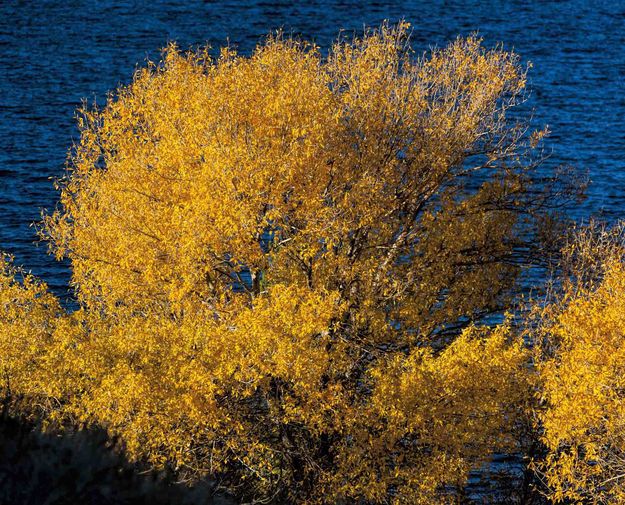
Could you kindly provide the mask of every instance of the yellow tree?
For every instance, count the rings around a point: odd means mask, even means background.
[[[534,336],[539,344],[536,351],[542,404],[538,416],[547,453],[535,466],[548,486],[550,499],[555,502],[623,503],[625,499],[625,256],[625,226],[621,223],[610,229],[602,229],[596,225],[580,230],[565,250],[565,272],[561,294],[547,306],[537,310],[539,324]]]
[[[315,46],[280,36],[271,37],[247,58],[225,48],[215,60],[205,51],[182,55],[173,45],[165,51],[163,61],[138,72],[129,86],[119,89],[102,109],[86,109],[80,117],[81,136],[61,188],[60,208],[46,218],[43,230],[58,257],[70,258],[80,310],[70,315],[59,314],[37,370],[44,378],[24,393],[55,399],[58,408],[48,410],[56,419],[103,426],[122,440],[130,456],[189,475],[212,475],[233,492],[249,498],[316,503],[346,501],[429,503],[452,500],[472,469],[484,464],[492,450],[514,449],[513,431],[527,394],[526,352],[505,326],[490,331],[472,325],[510,305],[545,196],[530,184],[539,157],[532,153],[542,133],[528,134],[528,125],[508,119],[509,111],[522,100],[526,76],[515,54],[483,48],[477,38],[461,39],[420,59],[411,53],[405,24],[367,32],[362,38],[337,42],[325,58]]]

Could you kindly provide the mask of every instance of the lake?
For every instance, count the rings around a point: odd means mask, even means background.
[[[69,267],[47,255],[46,244],[39,244],[32,223],[39,219],[41,210],[54,208],[57,197],[51,178],[62,176],[67,152],[77,137],[74,115],[83,98],[102,103],[108,91],[129,82],[136,67],[144,64],[147,57],[158,58],[160,48],[175,40],[183,49],[207,43],[217,48],[229,39],[243,53],[249,53],[268,31],[278,28],[312,40],[326,49],[341,29],[349,33],[361,31],[364,25],[375,26],[385,19],[395,21],[404,18],[412,24],[415,50],[424,51],[433,46],[442,46],[457,36],[478,31],[488,47],[500,43],[520,54],[524,62],[533,62],[530,78],[532,94],[526,108],[533,109],[535,126],[548,124],[553,133],[547,145],[553,152],[548,165],[571,164],[589,172],[592,181],[586,202],[570,211],[579,220],[595,214],[611,221],[625,215],[625,1],[592,2],[579,0],[542,2],[520,1],[357,1],[276,2],[256,1],[100,1],[0,0],[0,249],[15,254],[16,262],[46,280],[57,294],[68,297]]]

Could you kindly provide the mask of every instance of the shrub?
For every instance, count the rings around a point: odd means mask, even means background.
[[[80,310],[68,315],[53,309],[32,332],[44,332],[33,358],[0,356],[9,375],[38,377],[36,386],[25,382],[20,394],[47,397],[46,418],[64,423],[101,426],[124,442],[127,453],[158,468],[168,466],[183,476],[209,475],[233,492],[250,499],[322,503],[349,501],[421,503],[450,500],[494,450],[514,450],[514,427],[523,414],[528,391],[526,350],[506,325],[490,330],[474,326],[509,307],[520,289],[516,279],[528,256],[551,189],[531,184],[540,153],[534,149],[544,132],[529,134],[527,124],[509,120],[510,110],[522,100],[526,76],[515,54],[483,48],[477,38],[461,39],[418,60],[410,51],[406,24],[367,32],[361,39],[337,42],[326,58],[314,46],[278,35],[270,38],[248,58],[226,48],[213,60],[206,50],[183,55],[171,45],[160,62],[138,72],[131,84],[112,95],[104,109],[86,109],[80,118],[81,136],[61,188],[61,207],[46,218],[43,230],[58,257],[70,258]],[[9,279],[2,288],[25,294],[35,308],[47,297]],[[9,302],[1,307],[9,315],[14,310]],[[0,349],[10,349],[11,336]]]
[[[565,273],[559,295],[549,304],[536,310],[539,323],[534,339],[540,344],[536,349],[542,405],[538,412],[542,438],[547,450],[546,455],[536,465],[549,489],[549,497],[555,502],[622,503],[625,499],[625,391],[623,384],[625,368],[625,256],[624,227],[622,223],[610,229],[602,228],[595,224],[580,230],[565,251]]]

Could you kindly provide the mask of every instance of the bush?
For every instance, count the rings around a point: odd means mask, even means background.
[[[535,465],[549,489],[549,497],[555,502],[623,503],[625,499],[625,390],[622,383],[625,372],[625,226],[621,223],[610,229],[602,228],[595,224],[580,230],[565,250],[565,272],[558,295],[546,306],[536,309],[539,323],[534,339],[540,344],[535,350],[539,373],[541,405],[537,412],[546,453]]]
[[[86,109],[80,118],[81,136],[61,185],[61,207],[46,218],[43,230],[57,256],[70,258],[80,310],[65,314],[47,294],[6,274],[1,318],[9,327],[0,337],[1,359],[12,386],[7,394],[42,399],[32,405],[49,423],[99,426],[122,440],[128,456],[193,479],[207,474],[238,495],[250,499],[317,503],[366,502],[430,503],[450,500],[495,450],[518,450],[514,427],[524,419],[529,390],[527,352],[507,324],[491,330],[475,326],[511,306],[520,289],[516,278],[529,259],[551,188],[531,184],[541,152],[534,149],[544,132],[528,133],[527,124],[509,121],[510,110],[522,100],[526,77],[515,54],[483,48],[477,38],[461,39],[418,60],[410,51],[406,24],[367,32],[361,39],[337,42],[326,58],[316,47],[278,35],[267,40],[248,58],[224,48],[216,60],[203,51],[183,55],[171,45],[160,62],[138,72],[130,85],[117,91],[103,109]],[[11,355],[14,327],[26,321],[37,342],[31,352]],[[15,305],[13,291],[28,301]]]

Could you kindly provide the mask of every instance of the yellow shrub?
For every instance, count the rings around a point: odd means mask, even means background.
[[[8,331],[0,356],[21,395],[44,394],[57,406],[50,414],[79,424],[97,424],[122,439],[129,456],[194,476],[209,474],[240,495],[311,503],[364,500],[427,503],[452,500],[452,487],[462,488],[470,469],[479,467],[494,450],[509,448],[527,388],[525,353],[506,325],[489,331],[468,326],[508,306],[517,289],[518,250],[526,250],[541,197],[531,186],[532,149],[540,133],[528,138],[524,127],[507,122],[506,112],[521,100],[526,78],[515,54],[484,49],[477,38],[460,39],[420,60],[410,52],[406,24],[367,32],[360,40],[338,42],[325,58],[316,47],[278,36],[269,39],[246,58],[226,49],[214,60],[204,51],[186,55],[169,46],[161,63],[137,72],[132,83],[112,96],[103,110],[83,110],[80,138],[61,188],[60,210],[46,218],[43,231],[58,256],[70,259],[80,311],[60,315],[57,302],[29,279],[21,287],[9,279],[1,286]],[[29,350],[16,354],[12,341]],[[13,291],[27,300],[16,303]]]
[[[538,368],[541,381],[540,393],[543,404],[538,416],[543,430],[542,439],[548,450],[546,457],[536,465],[550,489],[550,497],[555,503],[567,500],[600,503],[623,503],[625,495],[625,273],[623,238],[623,225],[618,225],[611,231],[598,231],[595,226],[583,232],[568,250],[569,259],[573,259],[570,279],[565,281],[563,297],[540,311],[541,323],[538,334],[541,344],[537,350]]]

